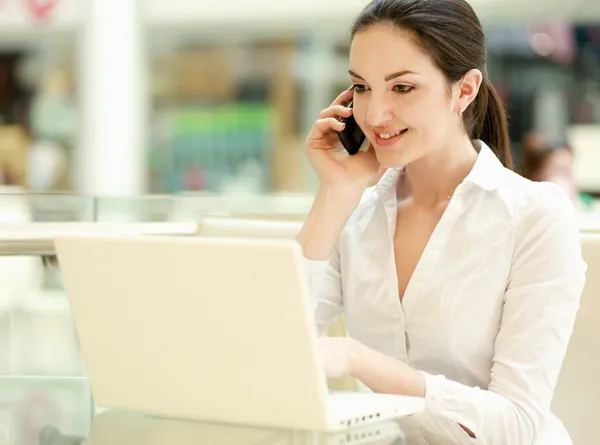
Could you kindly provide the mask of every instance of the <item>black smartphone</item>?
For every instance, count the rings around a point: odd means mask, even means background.
[[[353,115],[346,118],[339,119],[346,124],[344,130],[338,132],[339,139],[346,150],[350,155],[355,155],[359,150],[363,143],[365,138],[364,134],[356,122]],[[352,109],[352,100],[347,106]]]

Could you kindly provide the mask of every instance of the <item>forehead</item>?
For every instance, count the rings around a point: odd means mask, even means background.
[[[365,77],[374,75],[378,77],[400,70],[406,69],[421,74],[436,68],[430,58],[418,44],[415,35],[409,31],[403,30],[390,24],[372,25],[356,34],[351,43],[349,55],[350,69]]]

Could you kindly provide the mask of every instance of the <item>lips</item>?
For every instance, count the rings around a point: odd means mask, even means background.
[[[380,146],[387,146],[395,144],[397,141],[405,135],[408,129],[404,129],[402,130],[397,130],[392,132],[382,133],[375,133],[376,139],[376,144]]]

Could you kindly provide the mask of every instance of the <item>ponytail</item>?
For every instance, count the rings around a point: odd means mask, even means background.
[[[507,115],[503,104],[489,79],[485,78],[481,86],[474,104],[472,119],[473,124],[471,133],[473,138],[482,140],[489,145],[503,165],[508,168],[513,167],[510,145],[510,138],[508,132]]]

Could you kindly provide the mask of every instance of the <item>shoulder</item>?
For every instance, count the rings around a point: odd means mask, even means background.
[[[544,270],[557,276],[579,268],[582,263],[578,220],[575,206],[561,186],[545,182],[533,182],[506,169],[504,179],[498,191],[510,214],[513,237],[513,267],[535,267],[539,271]]]
[[[574,203],[569,198],[566,192],[558,185],[547,182],[534,182],[521,176],[510,170],[504,169],[501,182],[498,188],[499,197],[505,205],[510,215],[515,229],[527,230],[534,226],[546,225],[554,222],[570,226],[577,231],[577,215]]]

